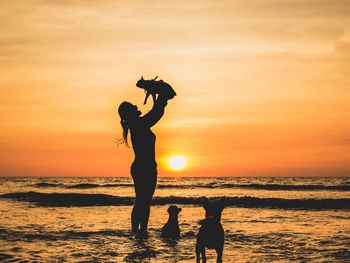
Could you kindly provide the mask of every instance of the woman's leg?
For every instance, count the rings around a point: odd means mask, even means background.
[[[132,232],[137,232],[139,231],[139,227],[141,223],[141,214],[140,209],[142,209],[142,184],[138,178],[139,177],[133,176],[134,183],[135,197],[135,203],[132,210],[131,215],[131,220]]]
[[[132,210],[131,217],[132,231],[136,232],[140,230],[143,232],[147,230],[148,223],[150,212],[150,206],[153,195],[156,187],[157,179],[157,170],[148,171],[137,169],[139,168],[132,167],[131,172],[134,183],[135,195],[136,197],[135,204]]]
[[[132,210],[131,216],[132,232],[136,232],[140,231],[145,232],[147,229],[148,221],[150,213],[150,206],[151,198],[148,197],[150,196],[146,194],[145,189],[137,193],[136,196],[135,204]]]
[[[151,202],[156,186],[157,181],[157,177],[153,175],[148,175],[149,177],[147,182],[145,182],[143,191],[142,192],[142,205],[140,209],[141,214],[140,217],[141,231],[143,232],[147,231],[148,224],[150,213],[150,208]]]
[[[140,219],[138,211],[138,208],[136,204],[134,204],[131,215],[131,218],[132,232],[136,233],[136,231],[137,233],[139,229]]]

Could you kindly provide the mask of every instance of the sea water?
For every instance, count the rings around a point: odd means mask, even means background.
[[[225,196],[227,205],[222,214],[221,222],[225,231],[225,243],[223,257],[223,262],[350,262],[350,178],[286,178],[282,177],[260,178],[158,178],[158,184],[151,209],[148,238],[131,235],[130,213],[134,199],[134,191],[132,181],[129,177],[115,177],[111,178],[0,178],[0,262],[194,262],[196,237],[200,225],[199,221],[206,216],[201,205],[204,196],[213,199]],[[171,203],[179,206],[183,209],[179,216],[179,225],[182,232],[179,240],[168,240],[160,237],[161,229],[168,219],[167,208]],[[216,255],[214,250],[207,250],[208,262],[215,262]]]

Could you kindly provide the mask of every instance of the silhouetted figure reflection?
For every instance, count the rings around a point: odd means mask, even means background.
[[[134,251],[131,251],[126,257],[125,256],[123,261],[128,262],[149,262],[154,258],[157,256],[157,252],[155,248],[148,242],[147,243],[147,238],[142,238],[142,235],[141,238],[137,237],[132,239]]]
[[[150,205],[157,183],[157,164],[155,160],[155,144],[156,138],[155,134],[151,131],[151,127],[157,123],[160,120],[164,113],[164,109],[170,96],[168,96],[161,94],[158,97],[153,99],[154,103],[152,109],[146,114],[142,116],[136,105],[126,102],[121,103],[118,110],[121,119],[121,123],[123,130],[123,139],[127,146],[128,142],[127,136],[130,129],[132,145],[134,151],[135,157],[131,167],[131,175],[133,179],[136,197],[136,201],[132,211],[131,217],[132,231],[146,233],[150,211]]]

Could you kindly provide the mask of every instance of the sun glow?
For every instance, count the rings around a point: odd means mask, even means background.
[[[187,164],[187,158],[183,156],[170,156],[168,160],[168,165],[171,170],[178,171],[185,169]]]

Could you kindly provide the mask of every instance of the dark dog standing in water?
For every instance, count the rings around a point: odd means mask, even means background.
[[[205,214],[206,218],[201,221],[201,226],[198,233],[197,237],[196,250],[196,262],[198,263],[200,262],[200,258],[202,255],[202,262],[206,262],[205,248],[215,249],[217,254],[217,261],[218,263],[222,262],[223,249],[224,245],[224,230],[220,222],[221,218],[221,214],[225,206],[225,199],[223,196],[219,201],[213,202],[209,202],[208,198],[204,198],[203,205],[205,210]]]
[[[161,237],[166,238],[176,239],[180,237],[180,230],[178,222],[178,215],[182,210],[182,209],[176,206],[173,205],[168,208],[169,218],[167,222],[163,227]]]

